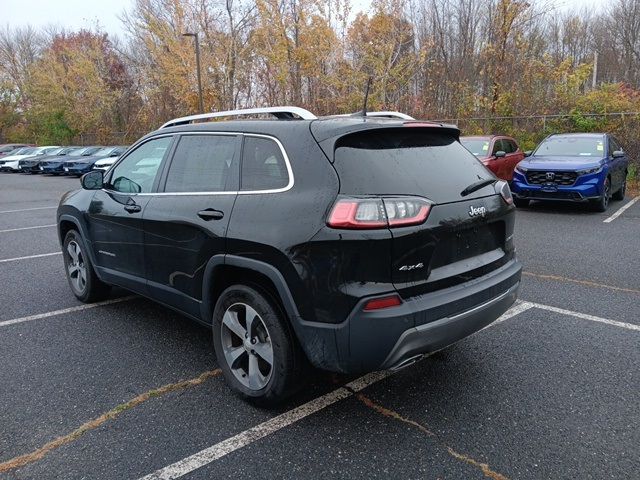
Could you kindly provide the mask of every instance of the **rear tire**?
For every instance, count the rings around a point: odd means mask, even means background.
[[[514,205],[518,208],[525,208],[529,206],[530,204],[530,200],[526,199],[524,199],[514,198]]]
[[[87,248],[80,234],[75,230],[70,230],[66,235],[63,244],[63,256],[66,275],[72,291],[79,300],[85,303],[91,303],[106,298],[110,292],[110,286],[101,281],[96,274],[91,261],[87,253]]]
[[[624,200],[626,192],[626,177],[619,190],[615,192],[612,196],[612,200],[619,201]]]
[[[213,317],[213,340],[216,356],[226,381],[233,391],[244,399],[261,406],[268,406],[277,404],[296,392],[303,385],[301,377],[304,364],[304,356],[284,313],[277,303],[253,288],[243,285],[235,285],[226,289],[220,296],[215,307]]]

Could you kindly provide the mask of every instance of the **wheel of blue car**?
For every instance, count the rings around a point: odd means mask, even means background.
[[[598,199],[594,203],[594,209],[599,212],[604,212],[607,210],[611,196],[611,183],[609,178],[607,177],[604,182],[603,189],[603,195]]]
[[[213,340],[216,356],[226,381],[234,391],[242,397],[260,405],[268,405],[278,403],[296,391],[302,384],[300,378],[304,359],[296,339],[282,310],[270,295],[244,285],[235,285],[226,289],[220,296],[215,307],[213,317]]]
[[[85,244],[80,234],[74,230],[70,230],[66,235],[63,244],[63,256],[67,278],[72,291],[77,298],[82,302],[89,303],[103,299],[109,294],[110,286],[102,282],[96,275],[92,264],[87,252]]]
[[[615,192],[612,196],[612,199],[618,201],[624,200],[626,192],[626,177],[619,190]]]

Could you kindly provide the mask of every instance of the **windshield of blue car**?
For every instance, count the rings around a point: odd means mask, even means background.
[[[588,157],[595,157],[602,158],[604,155],[604,137],[598,136],[552,136],[542,142],[535,152],[535,156],[565,156]]]
[[[46,153],[48,155],[58,155],[62,153],[67,149],[64,148],[58,148],[51,150],[47,150]]]
[[[482,138],[461,138],[460,141],[464,147],[468,150],[474,155],[478,157],[485,157],[489,155],[489,140]]]

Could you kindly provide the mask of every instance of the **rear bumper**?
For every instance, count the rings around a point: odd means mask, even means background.
[[[503,314],[516,300],[519,287],[519,282],[499,296],[471,309],[456,315],[440,319],[405,331],[398,340],[382,365],[381,369],[395,369],[400,368],[415,360],[417,356],[427,353],[436,351],[469,336],[490,324]]]
[[[401,306],[370,312],[363,311],[364,304],[372,298],[364,298],[356,306],[347,320],[340,324],[325,324],[300,320],[296,326],[296,331],[307,356],[313,365],[323,369],[345,373],[359,373],[376,370],[400,368],[417,357],[446,347],[476,332],[493,322],[515,302],[520,284],[521,265],[514,259],[501,267],[484,276],[462,284],[405,300]]]

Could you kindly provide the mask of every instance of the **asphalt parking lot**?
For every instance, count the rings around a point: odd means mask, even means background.
[[[517,213],[516,246],[524,268],[520,302],[491,327],[394,375],[376,373],[353,379],[318,373],[307,390],[276,411],[258,409],[239,400],[226,388],[215,363],[210,331],[150,301],[115,290],[109,302],[85,306],[76,301],[67,285],[55,230],[55,208],[62,192],[78,187],[78,179],[0,174],[0,474],[0,478],[20,479],[225,478],[307,478],[548,479],[638,479],[640,461],[640,200],[606,223],[616,211],[632,199],[612,203],[607,214],[596,214],[578,206],[535,204]]]

